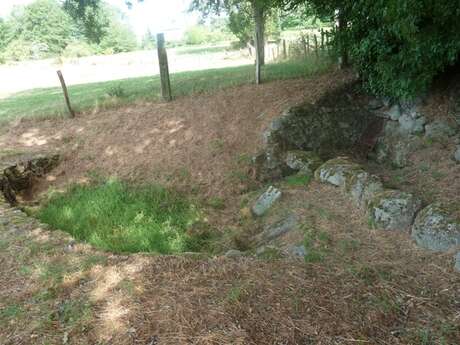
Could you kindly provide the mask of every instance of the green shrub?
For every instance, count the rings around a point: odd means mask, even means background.
[[[389,96],[401,99],[408,99],[426,91],[434,78],[448,66],[454,64],[458,61],[460,50],[460,33],[458,21],[460,14],[460,7],[458,1],[446,0],[377,0],[373,1],[363,0],[310,0],[319,15],[334,17],[335,10],[340,8],[344,18],[348,23],[345,30],[339,31],[335,41],[349,50],[353,63],[365,81],[369,90],[376,94]]]
[[[5,51],[3,54],[3,58],[7,61],[19,61],[28,59],[32,59],[33,53],[32,44],[21,39],[12,41],[5,49]]]
[[[205,231],[191,231],[192,225],[198,222],[200,218],[200,213],[194,205],[178,194],[158,186],[130,186],[116,180],[111,180],[103,184],[86,186],[74,186],[66,193],[52,197],[40,210],[38,216],[42,222],[49,224],[53,227],[68,232],[78,240],[85,241],[105,250],[117,252],[153,252],[165,254],[199,250],[209,237],[209,233]]]
[[[95,53],[92,47],[88,44],[84,42],[79,41],[75,41],[67,45],[62,54],[63,57],[70,58],[76,58],[90,56],[94,54],[96,54]]]

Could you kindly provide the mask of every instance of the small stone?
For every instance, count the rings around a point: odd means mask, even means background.
[[[414,129],[413,130],[413,134],[420,134],[424,132],[425,130],[426,118],[422,116],[422,117],[417,118],[415,121]]]
[[[347,183],[346,190],[351,194],[352,198],[358,206],[367,207],[368,203],[375,197],[375,195],[383,191],[383,185],[379,177],[370,174],[364,171],[360,171],[352,176]]]
[[[322,164],[322,160],[320,159],[318,155],[313,152],[309,151],[304,151],[296,150],[294,151],[289,151],[287,152],[285,161],[287,166],[291,169],[297,172],[307,175],[313,175],[314,171]]]
[[[454,218],[449,212],[449,208],[439,203],[435,203],[422,210],[417,216],[412,229],[412,236],[418,245],[424,248],[432,250],[445,252],[460,245],[460,221]]]
[[[253,206],[252,209],[253,214],[257,216],[261,216],[265,214],[272,206],[281,196],[281,191],[272,186],[270,186],[265,193],[262,194],[257,200]]]
[[[373,99],[369,101],[368,108],[371,110],[376,110],[381,108],[385,105],[384,104],[381,99]]]
[[[394,105],[389,109],[387,113],[386,113],[389,118],[394,121],[398,121],[402,114],[400,106],[397,104],[395,105]]]
[[[459,164],[460,162],[460,146],[457,146],[457,148],[454,154],[454,158]]]
[[[256,249],[256,253],[257,257],[264,259],[278,259],[282,257],[283,255],[281,251],[278,247],[270,245],[267,245],[259,247]]]
[[[264,231],[257,235],[254,239],[254,243],[266,243],[271,241],[297,228],[298,222],[297,218],[293,213],[285,218],[282,219],[273,224],[267,226]]]
[[[287,254],[290,256],[296,257],[303,258],[307,255],[307,251],[304,245],[293,245],[287,248],[286,249]]]
[[[75,248],[76,243],[77,245],[76,241],[72,240],[70,243],[65,246],[64,251],[67,252],[72,252]]]
[[[347,180],[351,175],[363,171],[360,165],[358,165],[347,158],[343,158],[343,157],[330,160],[326,162],[320,167],[316,170],[315,174],[315,178],[319,181],[324,183],[328,183],[340,187],[345,188]]]
[[[225,254],[226,257],[230,258],[234,258],[243,256],[243,252],[240,251],[235,249],[230,249],[232,250],[228,250]]]
[[[413,133],[416,126],[416,120],[410,116],[406,114],[404,114],[398,119],[400,126],[400,132],[403,133],[409,133],[409,134]]]
[[[409,193],[395,190],[388,190],[376,195],[370,203],[368,208],[369,212],[369,218],[371,225],[379,229],[395,231],[405,231],[412,223],[416,214],[421,209],[421,200]]]
[[[450,125],[446,122],[442,120],[437,120],[425,126],[425,136],[426,138],[438,141],[445,141],[446,138],[454,136],[457,132],[455,128]]]

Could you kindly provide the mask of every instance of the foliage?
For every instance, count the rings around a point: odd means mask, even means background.
[[[85,42],[79,41],[75,41],[68,44],[62,53],[62,56],[68,58],[76,58],[90,56],[94,54],[95,52],[92,46]]]
[[[156,47],[156,38],[154,34],[148,29],[146,33],[144,35],[142,39],[141,48],[145,50],[147,50],[152,49]]]
[[[36,58],[48,56],[59,53],[65,48],[71,37],[74,28],[70,17],[66,14],[55,0],[37,0],[22,9],[21,8],[12,13],[12,17],[9,21],[9,41],[19,40],[21,42],[14,45],[15,49],[18,46],[24,46],[23,41],[34,47]]]
[[[63,4],[63,8],[73,19],[78,25],[85,38],[91,43],[100,43],[101,39],[106,33],[106,29],[109,24],[109,18],[106,14],[106,8],[101,5],[101,0],[65,0]]]
[[[369,90],[376,94],[405,99],[411,98],[426,91],[434,78],[447,67],[458,62],[460,50],[460,30],[458,30],[458,19],[460,12],[458,1],[444,0],[435,1],[429,0],[377,0],[372,2],[364,0],[308,0],[317,15],[333,19],[336,10],[340,10],[341,17],[346,24],[337,34],[336,42],[349,51],[353,63],[365,81]],[[293,8],[306,0],[288,0],[281,2]]]
[[[113,53],[129,51],[137,49],[137,40],[129,26],[125,23],[123,15],[120,11],[102,2],[94,0],[70,0],[64,1],[63,5],[57,0],[36,0],[29,5],[16,8],[8,19],[0,19],[0,60],[11,60],[36,59],[53,56],[62,55],[68,57],[76,57],[85,56],[95,53]]]
[[[24,60],[31,59],[33,55],[33,48],[31,43],[26,41],[22,39],[18,39],[11,42],[5,47],[5,50],[1,57],[6,61],[19,61]]]
[[[201,236],[196,241],[187,231],[200,217],[199,213],[195,206],[176,193],[157,186],[145,186],[139,187],[129,186],[114,179],[100,185],[88,186],[75,186],[65,194],[54,197],[43,207],[39,214],[40,220],[69,233],[78,240],[86,241],[100,248],[116,252],[155,252],[164,254],[184,252],[196,248],[196,243],[201,241]]]
[[[211,23],[210,25],[196,25],[189,27],[186,31],[184,35],[184,40],[186,44],[191,45],[195,45],[209,43],[213,43],[222,42],[228,40],[233,37],[220,26],[215,23]]]
[[[123,22],[119,20],[113,19],[110,23],[106,35],[102,39],[99,45],[103,53],[108,54],[133,51],[137,48],[137,40],[135,35],[128,25]]]

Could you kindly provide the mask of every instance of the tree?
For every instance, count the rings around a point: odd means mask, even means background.
[[[108,26],[110,25],[110,21],[107,15],[106,7],[102,4],[100,0],[65,0],[63,4],[64,9],[73,19],[78,24],[80,31],[87,40],[91,43],[99,44],[104,36],[106,35]]]
[[[9,29],[8,25],[3,18],[0,18],[0,52],[2,51],[9,42]]]
[[[8,37],[7,41],[19,40],[22,42],[26,42],[32,46],[32,51],[35,51],[36,58],[60,53],[69,42],[75,29],[71,19],[62,9],[58,2],[54,0],[37,0],[26,7],[14,11],[8,23],[9,29]]]
[[[351,61],[364,80],[367,87],[372,93],[398,98],[411,98],[427,90],[433,79],[448,66],[459,62],[460,46],[460,33],[458,21],[460,14],[460,5],[458,0],[377,0],[373,1],[363,0],[279,0],[285,5],[293,7],[306,2],[310,3],[317,14],[338,19],[340,28],[335,39],[340,50],[350,54]]]
[[[258,42],[255,42],[258,50],[260,63],[263,65],[265,61],[264,51],[265,41],[265,26],[267,17],[273,7],[274,1],[270,0],[193,0],[191,6],[191,10],[196,10],[201,12],[205,17],[211,13],[219,14],[223,11],[227,12],[231,18],[233,12],[233,24],[235,29],[237,24],[239,25],[238,31],[242,27],[244,27],[244,20],[248,20],[244,16],[250,13],[254,22],[254,37],[258,37]]]

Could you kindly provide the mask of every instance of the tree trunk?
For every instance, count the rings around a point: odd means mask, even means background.
[[[255,44],[256,49],[258,49],[260,65],[265,65],[265,25],[264,10],[263,6],[258,2],[260,1],[255,0],[252,4],[253,8],[255,24],[255,30],[257,34],[254,35],[259,39]]]
[[[338,13],[338,24],[339,44],[340,58],[339,65],[341,69],[345,68],[349,66],[349,60],[347,43],[344,36],[347,29],[347,24],[346,16],[343,10],[339,10]]]

